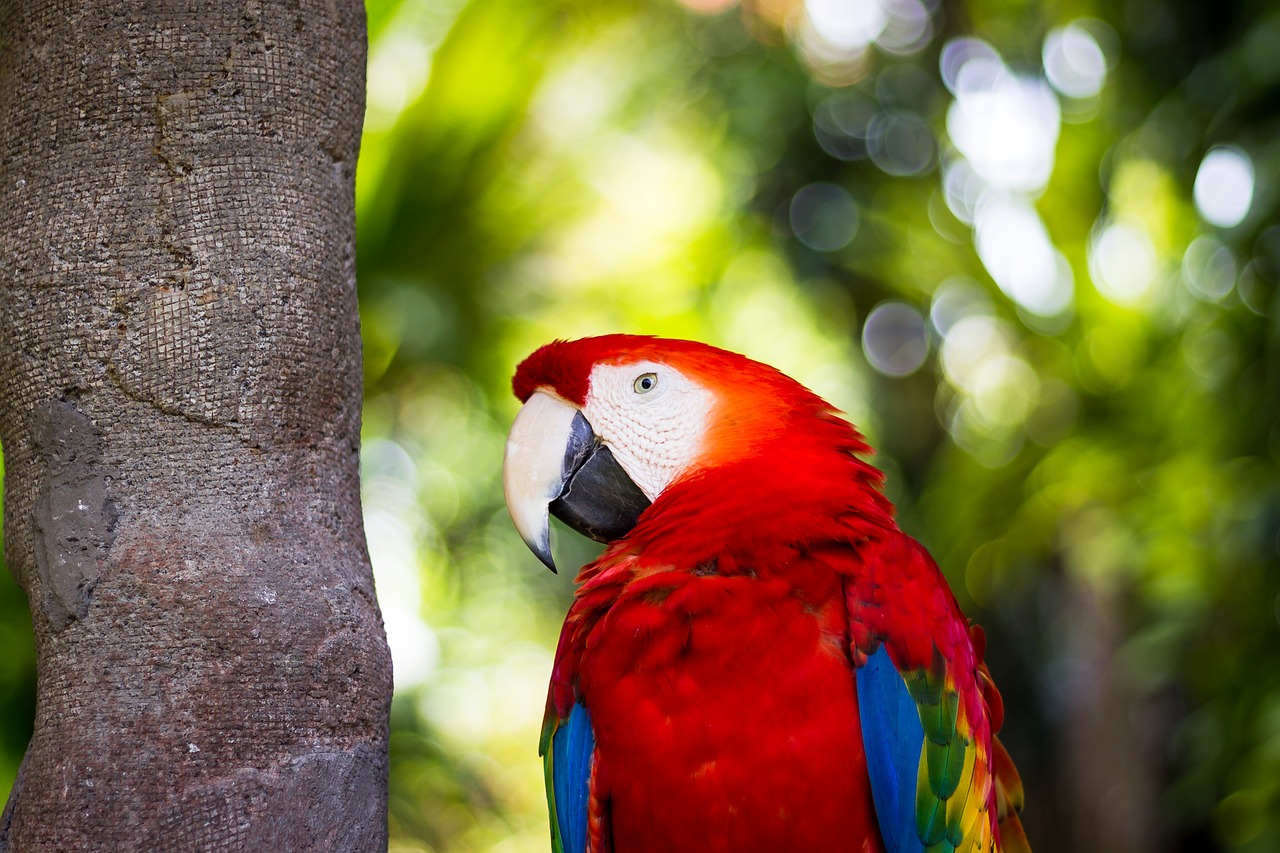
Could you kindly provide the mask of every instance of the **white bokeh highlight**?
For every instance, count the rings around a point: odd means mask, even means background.
[[[1233,146],[1219,146],[1210,150],[1203,159],[1196,175],[1193,192],[1196,207],[1202,217],[1211,224],[1225,229],[1241,224],[1251,209],[1255,187],[1255,171],[1251,158],[1242,150]]]
[[[1043,46],[1042,57],[1046,78],[1052,87],[1066,97],[1078,99],[1092,98],[1099,94],[1104,86],[1109,68],[1108,58],[1093,33],[1079,22],[1074,22],[1048,32]],[[1101,22],[1091,22],[1097,25]]]
[[[1060,125],[1060,112],[1057,99],[1043,80],[1017,75],[1008,70],[998,58],[980,57],[965,64],[958,73],[956,97],[947,112],[946,127],[951,140],[979,176],[989,185],[1013,191],[1035,193],[1043,189],[1052,172]]]
[[[1063,313],[1071,304],[1075,288],[1069,263],[1052,242],[1042,221],[1030,202],[1020,196],[992,196],[980,204],[975,219],[975,241],[979,257],[1000,289],[1020,306],[1033,314],[1043,317],[1052,317]]]
[[[817,36],[830,47],[845,51],[857,51],[865,48],[877,38],[883,30],[888,20],[884,5],[878,0],[805,0],[804,5],[808,20]]]
[[[971,36],[951,40],[944,46],[939,59],[942,80],[954,96],[946,117],[946,128],[955,150],[943,157],[943,191],[947,205],[959,220],[973,226],[976,251],[995,283],[1028,315],[1045,320],[1065,316],[1073,300],[1074,279],[1069,262],[1054,244],[1032,201],[1045,189],[1052,174],[1062,118],[1057,94],[1043,78],[1014,73],[989,43]]]
[[[1125,223],[1113,223],[1100,229],[1094,234],[1088,249],[1088,263],[1091,277],[1099,292],[1110,301],[1118,305],[1131,306],[1142,302],[1152,291],[1156,278],[1158,260],[1155,248],[1146,232],[1137,226]]]

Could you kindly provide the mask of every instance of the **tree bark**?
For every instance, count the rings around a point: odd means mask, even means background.
[[[0,432],[5,464],[5,556],[32,607],[38,657],[36,729],[0,827],[0,851],[384,850],[390,665],[364,540],[358,486],[361,361],[354,277],[353,181],[363,111],[365,34],[360,0],[149,0],[5,0],[0,3]]]

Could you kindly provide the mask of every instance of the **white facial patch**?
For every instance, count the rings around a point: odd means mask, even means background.
[[[620,466],[651,502],[700,455],[713,401],[713,394],[668,365],[646,361],[623,365],[598,365],[592,370],[587,398],[583,413],[597,435],[604,441]]]

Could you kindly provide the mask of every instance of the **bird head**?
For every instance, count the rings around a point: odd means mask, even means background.
[[[753,459],[770,457],[775,471],[787,467],[780,462],[817,445],[840,452],[846,459],[867,449],[858,434],[820,398],[776,369],[731,352],[696,342],[627,335],[612,335],[546,344],[518,365],[512,390],[524,404],[511,427],[504,459],[504,489],[508,509],[524,542],[553,572],[548,514],[596,541],[610,542],[628,535],[649,507],[678,486]],[[775,481],[765,487],[777,494],[783,484]]]

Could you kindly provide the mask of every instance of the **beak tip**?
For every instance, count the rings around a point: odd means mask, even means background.
[[[533,543],[526,543],[535,556],[553,573],[558,574],[557,570],[548,541]]]

